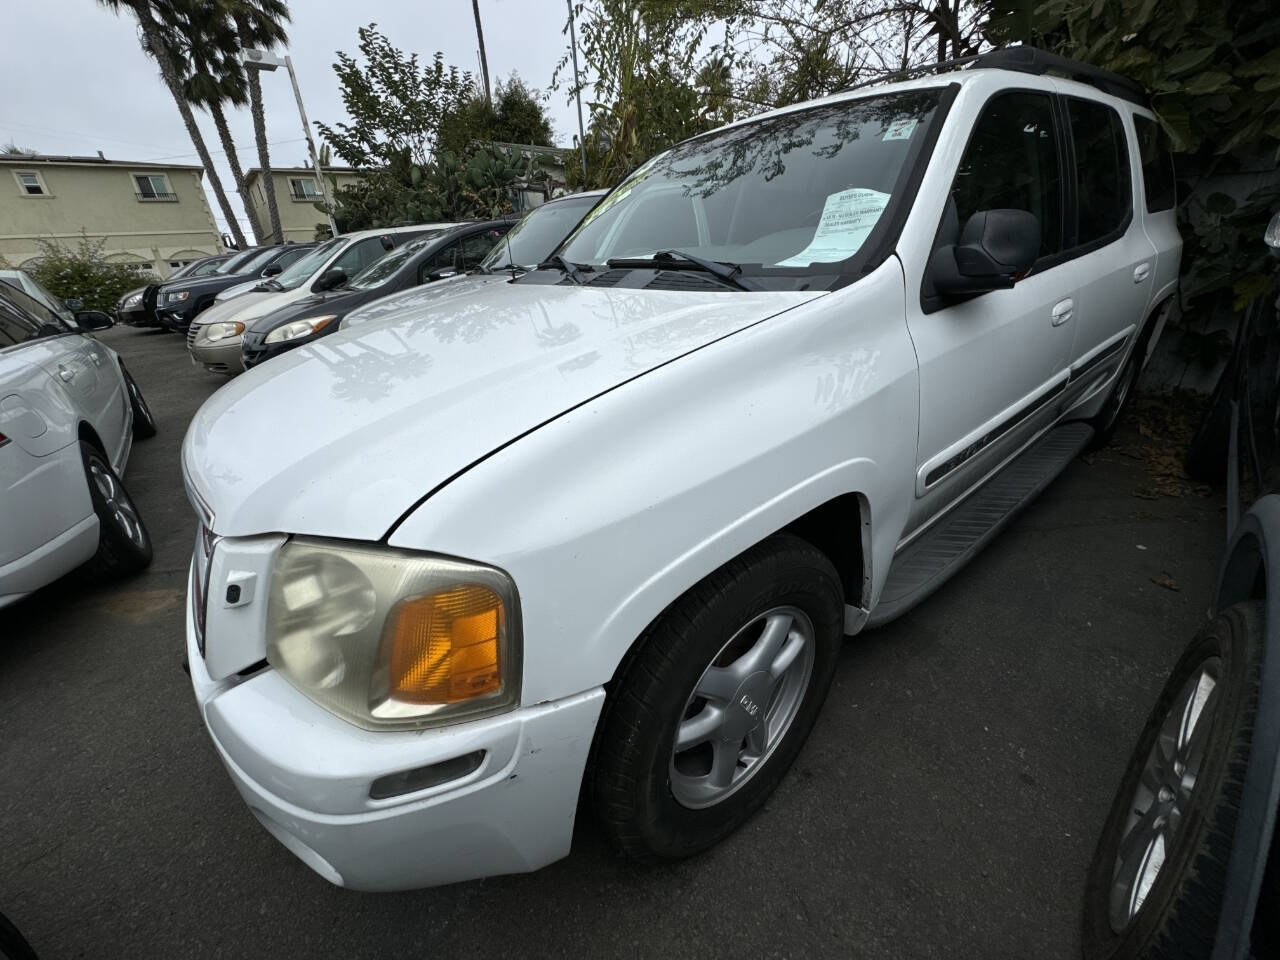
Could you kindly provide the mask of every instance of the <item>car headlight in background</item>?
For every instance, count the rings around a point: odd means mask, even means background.
[[[298,320],[287,323],[271,331],[265,338],[265,343],[279,343],[297,339],[315,334],[329,325],[337,318],[333,315],[327,315]]]
[[[168,303],[181,302],[187,300],[189,296],[189,291],[184,290],[182,291],[170,292],[166,294],[165,302]]]
[[[143,296],[142,292],[136,292],[126,297],[121,301],[119,309],[124,310],[133,309],[141,304]]]
[[[233,337],[241,335],[246,326],[241,322],[215,322],[203,327],[203,337],[207,342],[214,343]]]
[[[273,573],[267,616],[267,660],[313,701],[355,724],[371,729],[415,727],[458,721],[510,709],[519,701],[521,644],[519,609],[514,583],[499,569],[464,561],[385,548],[296,537],[282,547]]]

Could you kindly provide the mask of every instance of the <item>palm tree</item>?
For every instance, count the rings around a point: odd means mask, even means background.
[[[241,48],[268,49],[277,45],[287,45],[286,25],[291,20],[285,0],[226,0]],[[259,74],[258,70],[247,70],[247,79],[249,102],[253,121],[263,189],[266,195],[272,242],[282,244],[283,238],[268,148]]]
[[[173,22],[175,16],[169,0],[97,0],[106,8],[118,14],[124,9],[130,10],[138,21],[143,51],[156,60],[163,80],[173,97],[188,133],[200,159],[233,238],[238,246],[245,247],[245,240],[237,218],[230,204],[189,104],[182,90],[182,72],[174,56],[173,43],[166,40],[166,28],[162,26],[161,19]],[[163,18],[158,18],[158,14],[163,12]]]
[[[247,104],[245,71],[236,58],[238,41],[232,25],[213,5],[199,2],[186,4],[172,10],[180,16],[172,26],[171,40],[182,46],[174,51],[175,61],[190,68],[183,80],[183,93],[190,105],[207,110],[211,114],[256,244],[263,242],[263,234],[247,189],[243,172],[223,108],[225,102],[237,107]]]

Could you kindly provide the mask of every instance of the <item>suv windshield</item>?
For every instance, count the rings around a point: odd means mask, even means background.
[[[240,252],[224,262],[214,271],[216,274],[225,275],[240,272],[240,268],[242,264],[246,263],[260,252],[257,248]]]
[[[309,279],[330,256],[350,241],[351,237],[336,237],[322,244],[277,276],[271,279],[270,283],[284,290],[296,289]]]
[[[567,261],[601,266],[617,258],[648,258],[660,251],[680,251],[708,260],[741,265],[743,275],[796,279],[818,273],[834,278],[864,243],[909,171],[939,101],[941,88],[929,88],[827,104],[740,124],[681,144],[640,167],[590,212],[560,252]]]
[[[415,254],[420,251],[444,231],[434,230],[421,235],[403,246],[387,254],[366,268],[347,284],[348,288],[364,290],[375,289],[387,283],[402,266]]]
[[[602,198],[598,195],[565,198],[551,201],[530,211],[508,232],[505,239],[498,242],[481,263],[480,272],[497,272],[512,268],[531,269],[548,257],[589,209]]]
[[[253,257],[244,264],[237,272],[244,273],[258,273],[271,260],[280,252],[275,248],[271,248],[260,252],[257,256]]]

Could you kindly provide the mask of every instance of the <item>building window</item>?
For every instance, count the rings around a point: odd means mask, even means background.
[[[161,174],[133,174],[136,196],[141,201],[174,201],[178,199],[177,194],[173,192],[165,175]]]
[[[315,201],[321,198],[314,178],[307,178],[289,177],[290,195],[292,199],[302,201],[306,200]]]
[[[14,171],[14,175],[18,183],[22,196],[51,196],[40,173],[35,171]]]

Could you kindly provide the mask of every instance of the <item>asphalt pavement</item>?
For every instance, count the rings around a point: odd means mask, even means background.
[[[1078,958],[1078,920],[1086,866],[1132,741],[1178,652],[1203,620],[1223,543],[1224,521],[1217,497],[1136,498],[1144,467],[1117,449],[1077,462],[970,566],[908,617],[847,642],[825,711],[796,766],[760,814],[718,848],[680,865],[644,869],[615,858],[587,818],[580,818],[571,856],[537,873],[399,894],[359,894],[331,887],[260,828],[236,793],[206,735],[181,666],[185,581],[196,522],[182,490],[178,452],[189,418],[223,380],[191,366],[178,336],[123,328],[102,334],[123,355],[156,415],[160,435],[135,447],[126,480],[155,541],[155,561],[143,575],[107,586],[65,580],[0,613],[0,909],[19,925],[42,958],[637,957]]]

